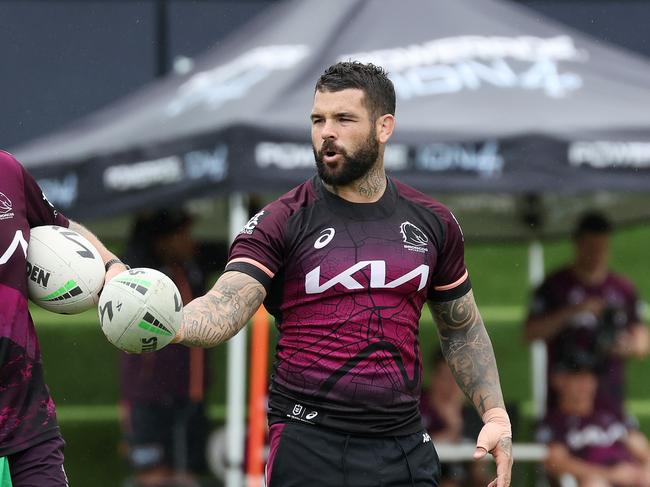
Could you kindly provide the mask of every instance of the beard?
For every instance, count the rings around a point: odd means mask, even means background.
[[[331,186],[345,186],[363,177],[370,171],[377,161],[379,154],[379,144],[371,131],[366,139],[356,151],[350,154],[343,148],[336,146],[335,142],[330,139],[326,139],[323,143],[319,151],[312,144],[318,174],[322,181]],[[340,154],[342,160],[336,169],[330,169],[323,161],[324,152],[334,151]]]

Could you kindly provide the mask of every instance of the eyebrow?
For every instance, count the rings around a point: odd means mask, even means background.
[[[342,112],[338,112],[334,113],[334,117],[341,118],[341,117],[350,118],[359,118],[359,115],[358,115],[354,113],[345,111],[340,111]],[[310,114],[310,119],[321,118],[325,117],[322,113],[318,112],[315,112]]]

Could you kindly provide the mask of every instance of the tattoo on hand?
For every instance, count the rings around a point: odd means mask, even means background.
[[[431,310],[438,327],[441,347],[451,370],[462,390],[475,406],[481,415],[491,408],[504,406],[499,380],[497,368],[492,345],[473,297],[472,291],[464,296],[452,301],[440,303],[430,303]]]
[[[183,313],[183,331],[182,342],[187,345],[206,348],[220,344],[233,336],[243,328],[262,303],[266,294],[263,287],[258,281],[247,275],[239,272],[226,272],[218,281],[211,291],[200,298],[196,299],[186,306]]]
[[[510,457],[512,457],[512,438],[503,437],[499,439],[499,445],[502,451],[508,455]]]

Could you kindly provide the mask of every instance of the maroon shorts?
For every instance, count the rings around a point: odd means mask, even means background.
[[[63,467],[64,459],[63,451],[65,446],[64,440],[60,437],[55,437],[21,451],[8,456],[9,466],[13,487],[68,487],[68,481]]]

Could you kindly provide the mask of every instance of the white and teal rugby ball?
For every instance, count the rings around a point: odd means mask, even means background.
[[[105,273],[103,261],[97,250],[85,237],[67,228],[56,226],[39,226],[31,229],[27,253],[27,271],[28,292],[30,299],[39,306],[50,311],[63,314],[76,314],[89,309],[98,303],[99,295],[103,285]]]
[[[179,291],[171,279],[161,272],[148,268],[135,268],[120,273],[106,284],[99,300],[98,311],[102,330],[111,343],[121,350],[132,353],[142,353],[156,351],[169,344],[176,334],[181,323],[183,306]]]

